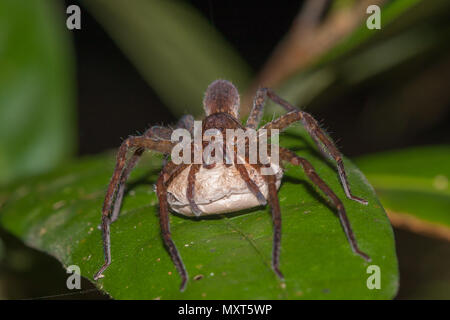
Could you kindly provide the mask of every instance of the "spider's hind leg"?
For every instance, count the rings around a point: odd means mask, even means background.
[[[340,222],[345,233],[349,243],[353,251],[367,261],[371,261],[370,257],[359,249],[357,242],[354,235],[344,207],[341,201],[332,190],[318,175],[315,171],[314,167],[305,159],[298,156],[290,150],[280,147],[280,158],[294,165],[301,166],[307,176],[316,186],[320,188],[323,193],[325,193],[337,209]]]
[[[268,191],[269,201],[271,208],[274,231],[273,236],[272,261],[272,267],[276,275],[283,281],[284,277],[279,268],[280,255],[281,247],[281,228],[282,224],[281,219],[281,213],[278,196],[276,184],[276,175],[266,175],[265,178],[268,184]]]

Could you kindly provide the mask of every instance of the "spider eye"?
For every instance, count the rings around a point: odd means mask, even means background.
[[[238,117],[239,108],[240,100],[238,91],[234,85],[230,82],[226,80],[216,80],[209,85],[205,93],[203,103],[206,115],[208,116],[212,114],[222,112],[230,114],[236,118]]]

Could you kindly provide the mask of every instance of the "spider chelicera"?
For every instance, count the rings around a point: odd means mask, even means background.
[[[176,164],[168,158],[175,144],[171,139],[173,129],[155,125],[140,136],[131,136],[124,140],[118,151],[116,166],[107,191],[102,211],[102,228],[105,263],[94,276],[95,281],[103,276],[103,272],[111,263],[110,224],[118,218],[126,182],[130,173],[145,150],[153,150],[166,155],[166,160],[156,184],[156,191],[159,202],[160,225],[164,243],[182,279],[180,290],[184,290],[187,282],[188,276],[178,251],[172,239],[169,226],[169,208],[184,215],[194,215],[217,214],[237,211],[270,203],[274,229],[272,259],[272,267],[276,275],[283,280],[283,276],[279,268],[281,237],[281,214],[277,192],[283,173],[281,166],[273,165],[273,174],[262,175],[260,171],[265,165],[261,164],[237,163],[235,157],[231,164],[190,164],[186,163]],[[240,101],[238,91],[231,82],[224,80],[216,80],[207,87],[203,102],[206,117],[202,123],[202,133],[209,129],[214,129],[224,132],[228,129],[256,130],[263,114],[264,103],[268,97],[288,112],[258,129],[275,130],[282,130],[294,123],[300,121],[324,155],[332,158],[336,163],[340,179],[346,195],[350,199],[366,205],[367,201],[352,195],[347,179],[341,154],[311,115],[296,108],[267,88],[262,88],[257,91],[251,112],[244,128],[238,120]],[[359,249],[344,208],[341,201],[327,184],[319,177],[310,163],[290,150],[277,146],[279,150],[279,158],[283,161],[302,167],[306,175],[331,201],[336,208],[343,229],[354,253],[369,261],[370,257]],[[177,128],[187,129],[192,134],[194,126],[194,118],[187,114],[178,121]],[[127,154],[129,150],[135,151],[127,162]]]

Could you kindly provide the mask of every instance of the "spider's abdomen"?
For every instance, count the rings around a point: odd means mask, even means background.
[[[207,169],[202,166],[196,175],[194,198],[196,204],[205,215],[217,214],[233,212],[258,206],[260,205],[257,199],[254,195],[248,188],[235,166],[226,167],[225,164],[216,164],[214,168]],[[168,202],[170,207],[175,211],[184,215],[193,216],[186,194],[188,184],[187,179],[190,166],[184,170],[172,181],[168,187]],[[259,188],[263,195],[268,199],[268,186],[262,175],[255,170],[252,166],[245,164],[250,177]],[[272,168],[275,172],[277,179],[277,188],[279,188],[283,174],[282,168],[278,165],[272,163]]]

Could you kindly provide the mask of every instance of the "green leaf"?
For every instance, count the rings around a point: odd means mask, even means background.
[[[113,262],[98,285],[116,299],[345,299],[387,299],[395,296],[398,286],[398,270],[392,229],[384,211],[373,190],[361,173],[349,160],[345,160],[354,194],[368,199],[369,204],[365,206],[346,199],[334,168],[320,157],[302,131],[291,129],[279,139],[284,146],[291,147],[311,161],[318,172],[343,201],[360,247],[373,258],[371,263],[381,268],[381,289],[369,290],[366,285],[368,263],[352,252],[334,210],[306,178],[300,167],[288,166],[279,194],[283,220],[281,267],[286,279],[285,283],[280,282],[271,269],[272,225],[269,207],[258,208],[239,214],[219,216],[215,219],[193,219],[171,214],[171,232],[190,276],[186,291],[179,292],[180,278],[162,242],[160,234],[156,196],[153,189],[163,157],[151,153],[147,154],[132,174],[129,190],[124,200],[120,219],[111,226],[112,252]],[[26,184],[18,185],[0,195],[0,224],[31,246],[55,256],[66,266],[75,264],[81,267],[82,275],[91,279],[103,262],[101,232],[96,228],[100,221],[102,202],[114,165],[114,158],[111,153],[82,159],[46,175],[29,180]]]
[[[450,172],[450,146],[427,146],[367,155],[356,160],[358,164],[375,188],[384,206],[391,212],[412,216],[422,221],[445,227],[450,236],[450,190],[449,186]]]
[[[248,66],[218,32],[193,8],[188,4],[178,1],[152,0],[135,0],[131,6],[129,1],[119,0],[91,0],[83,2],[134,64],[138,70],[165,103],[175,114],[179,115],[189,112],[196,115],[202,114],[202,99],[205,88],[213,81],[219,78],[227,79],[233,82],[240,88],[245,87],[249,80],[250,71]]]
[[[58,13],[55,1],[24,1],[6,0],[0,2],[0,172],[0,186],[16,178],[38,173],[53,168],[74,151],[74,135],[75,125],[73,109],[74,90],[72,57],[65,22],[61,17],[62,12]]]

